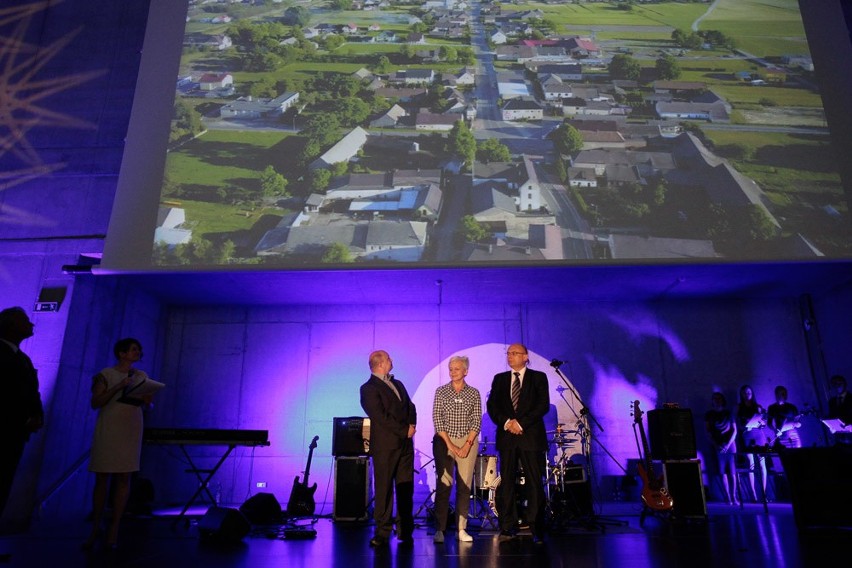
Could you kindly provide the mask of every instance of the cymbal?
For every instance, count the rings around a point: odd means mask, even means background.
[[[579,440],[576,439],[563,438],[559,439],[555,439],[550,441],[551,444],[554,444],[558,446],[567,446],[575,443]]]
[[[578,431],[574,430],[550,430],[545,432],[547,433],[545,434],[551,435],[572,434],[578,434]]]

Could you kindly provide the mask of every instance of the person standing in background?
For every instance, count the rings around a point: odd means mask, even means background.
[[[841,375],[835,375],[830,378],[830,387],[832,395],[829,399],[828,404],[828,413],[827,418],[834,419],[838,419],[845,425],[852,424],[852,396],[847,391],[847,382],[845,377]],[[852,433],[846,432],[837,432],[834,435],[835,444],[852,445]]]
[[[25,446],[31,435],[42,428],[44,421],[44,413],[39,391],[37,372],[30,359],[20,348],[21,342],[34,335],[34,325],[21,307],[11,307],[0,311],[0,375],[2,375],[2,396],[0,396],[0,463],[0,515],[2,515],[10,495],[16,471],[22,457]]]
[[[758,467],[763,494],[765,497],[767,484],[767,470],[765,460],[762,456],[755,456],[754,452],[765,447],[769,441],[766,434],[766,411],[757,401],[751,386],[746,384],[741,386],[739,393],[739,400],[736,413],[737,429],[742,433],[739,437],[740,449],[746,457],[748,462],[748,477],[752,496],[756,502],[759,498],[755,485],[756,467]]]
[[[800,448],[802,444],[798,430],[801,424],[798,420],[799,416],[799,412],[797,407],[787,401],[788,393],[786,387],[778,385],[775,389],[776,402],[770,405],[767,414],[767,423],[769,427],[775,434],[773,442],[773,446],[781,446],[787,448]]]
[[[711,409],[705,413],[705,431],[717,457],[718,473],[721,479],[725,499],[729,504],[738,506],[740,504],[737,497],[736,452],[737,427],[736,422],[727,406],[726,397],[720,392],[714,392],[711,397]]]
[[[501,482],[497,489],[496,502],[501,532],[500,539],[510,539],[517,535],[518,515],[516,504],[516,481],[519,463],[524,470],[528,520],[534,544],[543,544],[544,531],[545,497],[543,486],[543,477],[548,447],[544,419],[550,408],[548,380],[545,373],[527,368],[529,357],[527,348],[523,344],[515,343],[507,348],[507,360],[510,370],[494,376],[486,406],[489,416],[497,427],[497,448],[500,460],[499,466]]]
[[[474,539],[466,532],[472,484],[477,455],[477,441],[481,426],[482,407],[479,391],[466,383],[465,378],[469,370],[469,358],[462,356],[452,356],[448,364],[451,383],[439,387],[435,392],[433,406],[433,423],[436,431],[433,441],[433,452],[437,474],[435,503],[436,531],[433,541],[437,543],[444,542],[449,506],[450,495],[455,475],[456,495],[456,523],[458,530],[457,539],[462,542],[470,542]]]
[[[413,532],[414,454],[413,437],[416,431],[416,409],[403,384],[390,374],[393,367],[392,359],[386,351],[378,350],[370,353],[369,362],[371,377],[360,387],[360,400],[362,408],[370,419],[370,451],[373,467],[375,501],[374,505],[375,535],[370,541],[371,546],[378,547],[387,545],[393,526],[393,498],[395,492],[397,513],[399,520],[398,537],[402,544],[413,545]]]
[[[103,369],[92,378],[91,407],[98,410],[88,470],[96,474],[92,500],[93,506],[92,531],[82,547],[87,550],[93,547],[101,532],[101,524],[110,492],[110,479],[113,483],[111,521],[107,534],[106,545],[113,549],[117,547],[120,522],[125,510],[130,491],[131,473],[139,471],[143,436],[143,407],[151,405],[153,394],[133,398],[127,391],[149,379],[147,374],[133,366],[142,358],[142,347],[140,342],[133,338],[124,338],[115,343],[113,351],[117,361],[114,366]]]

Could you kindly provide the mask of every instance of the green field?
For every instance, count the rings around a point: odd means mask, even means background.
[[[643,6],[638,4],[632,11],[618,10],[614,5],[606,3],[563,4],[559,5],[531,2],[516,6],[503,5],[504,13],[513,9],[522,10],[539,9],[545,14],[545,18],[556,21],[563,25],[598,26],[667,26],[674,28],[689,29],[692,23],[706,11],[706,5],[689,3],[666,3]]]
[[[766,56],[789,54],[807,54],[808,50],[805,38],[805,33],[797,0],[720,0],[717,7],[701,24],[700,29],[713,29],[721,31],[727,35],[736,38],[738,47],[749,53]]]

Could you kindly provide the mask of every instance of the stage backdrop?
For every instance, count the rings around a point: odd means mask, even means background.
[[[370,376],[366,358],[373,349],[386,349],[394,359],[396,376],[405,383],[418,408],[417,457],[418,499],[424,500],[434,486],[431,409],[434,388],[448,380],[446,365],[451,354],[467,355],[471,361],[469,380],[487,398],[493,374],[505,370],[505,348],[517,340],[529,345],[532,367],[548,372],[552,408],[547,428],[563,422],[573,442],[566,450],[569,458],[589,467],[597,499],[611,498],[601,483],[602,476],[622,475],[637,453],[630,402],[638,399],[646,412],[668,401],[693,410],[700,458],[706,454],[702,418],[712,391],[722,389],[733,406],[740,384],[751,383],[764,406],[770,403],[775,385],[788,385],[793,403],[818,407],[823,399],[813,382],[798,301],[788,299],[726,300],[467,304],[443,305],[416,302],[380,305],[225,306],[183,307],[162,305],[146,294],[133,293],[105,278],[93,278],[85,293],[78,290],[72,310],[76,340],[66,343],[55,397],[63,403],[53,405],[41,488],[48,488],[56,481],[54,472],[67,470],[88,448],[96,414],[87,407],[91,374],[113,362],[108,350],[116,336],[137,335],[144,344],[146,356],[140,366],[167,385],[146,417],[147,426],[269,430],[270,447],[237,449],[214,478],[213,486],[226,503],[239,504],[258,491],[270,492],[286,504],[295,478],[304,470],[310,439],[319,436],[311,470],[320,514],[330,514],[333,495],[332,418],[363,415],[357,389]],[[146,446],[141,475],[153,481],[158,504],[183,504],[198,485],[176,447]],[[49,502],[47,508],[86,511],[91,475],[77,476]],[[191,448],[199,467],[211,467],[223,450],[200,447]],[[807,445],[823,443],[820,428],[806,425]],[[494,425],[484,417],[482,442],[494,440]],[[561,359],[564,382],[550,364],[553,359]],[[578,420],[584,404],[593,420]],[[481,445],[480,450],[494,454],[493,445]]]

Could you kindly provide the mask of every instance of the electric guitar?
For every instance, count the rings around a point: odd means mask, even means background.
[[[632,407],[634,419],[639,428],[642,445],[642,456],[640,456],[640,462],[637,466],[638,473],[642,481],[641,497],[644,504],[649,508],[656,511],[670,511],[673,507],[673,500],[663,482],[663,476],[656,476],[653,471],[649,448],[642,420],[643,412],[640,408],[640,402],[637,400],[632,403]]]
[[[785,432],[799,428],[801,425],[800,420],[807,416],[816,414],[817,410],[814,408],[810,408],[796,415],[795,417],[786,419],[780,428],[774,430],[775,436],[767,442],[767,447],[772,447],[782,436]]]
[[[309,452],[303,480],[296,476],[287,507],[287,514],[292,517],[309,516],[314,514],[316,505],[314,497],[317,487],[316,482],[312,486],[308,486],[313,451],[317,446],[318,436],[315,435],[309,447]]]

